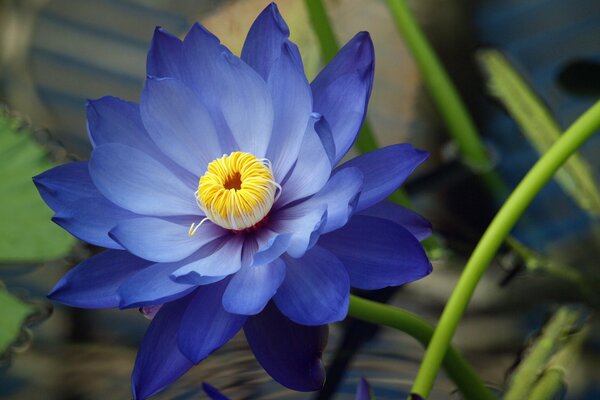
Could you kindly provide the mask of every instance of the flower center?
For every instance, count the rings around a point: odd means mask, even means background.
[[[210,162],[206,172],[200,179],[198,189],[195,194],[198,205],[209,220],[222,227],[236,231],[240,231],[254,226],[266,217],[281,189],[280,185],[275,182],[271,169],[270,161],[265,159],[258,159],[254,155],[243,152],[233,152]],[[192,226],[190,234],[194,233],[198,226]]]

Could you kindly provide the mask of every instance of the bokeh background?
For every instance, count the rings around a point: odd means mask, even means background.
[[[145,57],[155,25],[181,36],[198,20],[238,54],[251,22],[269,2],[264,0],[1,0],[0,5],[0,105],[21,124],[54,163],[87,158],[90,150],[85,125],[84,100],[109,95],[137,102],[145,75]],[[600,3],[596,0],[422,0],[409,3],[477,122],[505,187],[513,188],[539,155],[498,103],[488,95],[486,81],[475,59],[480,48],[500,49],[548,107],[563,130],[600,96]],[[491,193],[458,156],[408,50],[394,26],[384,0],[330,0],[325,2],[340,43],[344,43],[359,31],[370,31],[375,45],[377,71],[368,115],[380,146],[406,141],[433,154],[406,186],[416,210],[431,220],[444,251],[434,254],[434,274],[423,280],[397,290],[384,290],[371,296],[408,309],[435,323],[472,249],[507,193]],[[530,266],[512,249],[503,249],[482,281],[454,341],[493,389],[501,390],[532,337],[559,302],[584,303],[590,311],[588,324],[591,328],[579,360],[567,374],[567,399],[600,399],[600,371],[598,321],[593,312],[600,302],[599,279],[600,232],[597,215],[583,209],[553,181],[535,202],[514,232],[517,239],[559,268],[577,273],[581,280],[569,280],[542,265]],[[138,344],[148,323],[137,311],[73,310],[45,300],[45,294],[68,268],[98,250],[77,242],[68,256],[42,262],[34,257],[11,258],[1,251],[12,243],[20,219],[5,216],[0,231],[0,278],[12,293],[35,306],[36,312],[0,364],[0,399],[129,399],[129,378]],[[351,399],[359,377],[368,377],[379,399],[398,398],[409,389],[423,352],[418,343],[400,332],[375,328],[351,319],[333,327],[325,361],[328,367],[327,385],[320,394],[293,393],[271,381],[254,360],[242,334],[191,371],[156,399],[204,399],[200,383],[206,380],[235,399]],[[324,64],[302,0],[280,0],[278,4],[303,55],[307,76],[312,79]],[[6,185],[16,153],[0,142],[0,198],[13,196]],[[581,151],[597,182],[600,165],[598,137]],[[442,373],[431,398],[459,398],[450,382]],[[56,235],[47,216],[32,224],[31,230]],[[14,209],[26,212],[29,202]],[[27,246],[28,234],[17,237]]]

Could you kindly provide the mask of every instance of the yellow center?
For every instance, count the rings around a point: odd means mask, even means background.
[[[198,204],[209,220],[224,228],[239,231],[252,227],[265,218],[269,212],[281,187],[274,180],[269,160],[259,159],[251,154],[243,152],[233,152],[212,161],[208,166],[206,173],[200,178],[197,192],[195,193]]]

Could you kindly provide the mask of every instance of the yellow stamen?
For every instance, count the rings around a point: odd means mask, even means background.
[[[209,220],[224,228],[239,231],[252,227],[266,217],[281,189],[280,185],[275,182],[269,161],[265,159],[259,159],[249,153],[239,152],[233,152],[212,161],[208,166],[206,173],[200,179],[198,189],[195,195],[199,206]],[[194,234],[202,222],[197,225],[193,224],[190,228],[190,237]]]

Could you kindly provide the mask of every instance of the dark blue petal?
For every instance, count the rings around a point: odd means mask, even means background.
[[[40,194],[46,203],[56,212],[53,221],[81,240],[99,246],[117,249],[123,248],[108,236],[108,232],[122,219],[132,218],[137,215],[115,205],[102,196],[93,184],[89,175],[87,162],[72,162],[51,169],[33,178]]]
[[[222,277],[206,277],[195,285],[175,282],[169,277],[173,272],[184,265],[187,261],[186,260],[174,263],[158,263],[147,267],[133,275],[123,282],[118,291],[121,300],[119,304],[119,308],[127,308],[151,305],[162,304],[184,296],[197,286],[203,284],[211,284],[224,278]]]
[[[62,210],[57,212],[52,219],[54,222],[81,240],[94,245],[108,248],[119,249],[123,249],[123,247],[112,239],[109,235],[110,230],[114,228],[120,221],[137,217],[138,215],[117,206],[107,200],[98,193],[98,197],[92,197],[83,199],[70,203]]]
[[[326,183],[329,178],[331,171],[331,164],[324,145],[315,129],[319,119],[311,118],[305,133],[296,162],[290,175],[284,182],[282,186],[282,192],[275,206],[280,207],[292,202],[312,195],[321,189]]]
[[[197,177],[203,175],[208,164],[213,160],[223,155],[216,130],[207,109],[199,100],[196,94],[179,81],[171,78],[155,78],[149,77],[142,93],[140,109],[144,125],[152,139],[165,154],[179,165]]]
[[[194,260],[190,262],[173,272],[172,278],[179,282],[193,284],[200,282],[207,276],[225,276],[236,272],[242,267],[242,253],[245,239],[243,235],[231,235],[224,236],[210,243],[202,248],[195,254],[189,257]]]
[[[155,29],[150,49],[147,56],[147,75],[155,77],[172,77],[180,79],[184,73],[183,69],[185,65],[183,59],[183,44],[177,37],[171,34],[160,27]]]
[[[270,3],[261,13],[256,19],[250,29],[246,38],[242,51],[241,58],[249,65],[266,81],[268,79],[273,63],[280,57],[283,45],[286,44],[290,47],[293,56],[292,60],[299,70],[303,71],[303,67],[298,49],[293,43],[288,40],[289,36],[289,30],[275,3]]]
[[[344,319],[348,311],[350,284],[348,274],[340,260],[329,251],[319,246],[315,246],[301,258],[284,257],[284,261],[287,266],[285,279],[274,297],[274,301],[281,312],[294,322],[305,325],[321,325],[338,321]]]
[[[362,211],[359,214],[388,220],[400,225],[406,229],[420,241],[430,236],[432,231],[431,223],[415,212],[396,204],[387,201],[383,201]]]
[[[48,297],[54,300],[67,305],[84,308],[109,308],[118,307],[120,300],[117,290],[122,283],[137,272],[147,267],[151,263],[134,256],[125,251],[113,250],[108,250],[84,261],[71,270],[60,280],[49,294]]]
[[[192,297],[191,295],[164,305],[152,321],[139,348],[132,376],[133,400],[146,399],[163,389],[169,384],[175,381],[192,367],[193,363],[180,353],[177,344],[177,334],[179,330],[182,317]]]
[[[344,264],[350,277],[351,286],[362,289],[378,289],[389,286],[397,286],[417,280],[431,273],[431,265],[419,241],[408,231],[401,226],[389,221],[378,218],[356,215],[344,227],[329,234],[321,236],[319,244],[334,253]]]
[[[211,400],[230,400],[229,398],[225,396],[217,390],[217,389],[205,382],[203,382],[202,385],[203,389],[207,395]]]
[[[338,171],[348,167],[355,167],[360,169],[364,176],[364,186],[356,207],[356,212],[363,210],[383,200],[387,197],[402,184],[418,165],[428,158],[429,152],[416,149],[408,144],[398,144],[379,149],[359,156],[343,164],[335,170]]]
[[[262,311],[265,306],[274,295],[284,279],[286,267],[282,260],[278,259],[269,264],[244,267],[233,276],[226,289],[223,296],[223,306],[226,311],[236,314],[249,315],[255,315]]]
[[[110,236],[130,252],[140,257],[157,262],[170,262],[182,260],[195,252],[203,246],[216,239],[227,234],[226,230],[208,221],[202,224],[199,234],[192,236],[188,234],[191,223],[198,222],[198,217],[186,217],[175,220],[147,217],[140,217],[132,219],[123,220],[116,227],[110,231]]]
[[[281,182],[295,162],[299,154],[312,109],[312,97],[311,90],[303,71],[295,62],[290,45],[284,43],[280,57],[274,62],[267,80],[267,84],[273,101],[274,113],[273,131],[266,156],[272,163],[274,176],[277,182]]]
[[[71,203],[82,199],[100,196],[100,194],[91,181],[88,170],[88,161],[83,162],[72,162],[55,167],[40,174],[34,177],[33,180],[41,196],[46,203],[53,211],[57,212],[64,209]]]
[[[196,189],[197,182],[189,179],[186,175],[180,176],[155,159],[136,149],[120,144],[107,144],[94,148],[89,163],[90,176],[95,185],[104,196],[114,203],[126,209],[140,214],[158,216],[199,215],[200,213],[193,194]]]
[[[148,135],[142,123],[138,104],[122,100],[114,97],[107,96],[96,100],[89,100],[86,105],[87,121],[88,130],[91,142],[94,147],[111,143],[120,143],[135,148],[148,154],[154,156],[160,153]]]
[[[357,391],[356,393],[355,400],[370,400],[372,399],[371,394],[371,389],[369,384],[366,379],[362,378],[361,378],[358,385],[357,386]]]
[[[228,313],[222,307],[222,297],[228,281],[226,280],[217,283],[201,287],[194,293],[181,322],[181,326],[177,336],[179,349],[186,357],[196,364],[230,340],[242,327],[248,317]]]
[[[328,337],[328,326],[307,326],[296,324],[281,314],[271,301],[263,312],[256,316],[249,318],[244,327],[245,335],[256,358],[264,369],[279,383],[293,390],[302,391],[316,391],[322,388],[325,378],[325,371],[321,359]]]
[[[372,87],[374,68],[374,52],[372,43],[368,33],[361,32],[348,42],[314,80],[311,85],[313,93],[315,111],[325,116],[331,127],[336,147],[336,153],[335,164],[344,156],[354,142],[365,116]]]
[[[198,94],[212,115],[220,135],[232,136],[237,144],[237,149],[250,153],[259,158],[265,157],[273,126],[273,105],[266,83],[253,69],[220,45],[217,38],[200,25],[195,24],[184,40],[184,51],[189,71],[189,78],[186,83]]]

